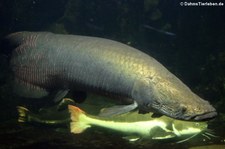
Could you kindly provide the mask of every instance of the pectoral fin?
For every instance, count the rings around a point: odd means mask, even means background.
[[[65,90],[59,90],[56,94],[54,100],[54,102],[59,102],[60,101],[68,94],[69,90],[69,89]]]
[[[99,116],[104,117],[113,116],[122,114],[127,113],[137,108],[138,106],[137,102],[135,100],[134,103],[129,105],[119,105],[107,108],[102,109],[99,115]]]
[[[156,127],[152,129],[150,135],[151,135],[153,140],[159,140],[173,138],[177,136],[170,130],[159,127]]]

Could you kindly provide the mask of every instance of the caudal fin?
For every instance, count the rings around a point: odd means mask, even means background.
[[[18,119],[18,123],[19,122],[23,123],[28,122],[29,110],[26,108],[21,106],[17,106],[17,110],[19,115]]]
[[[87,116],[86,116],[84,111],[83,111],[77,107],[76,106],[68,105],[68,108],[71,115],[70,118],[71,118],[70,129],[71,133],[73,133],[77,134],[81,133],[87,129],[87,128],[91,127],[87,121],[86,120]]]

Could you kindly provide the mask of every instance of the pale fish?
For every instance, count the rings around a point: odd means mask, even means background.
[[[137,140],[141,138],[157,140],[167,139],[172,138],[180,138],[182,142],[187,140],[207,130],[208,125],[206,121],[204,122],[197,122],[183,121],[170,118],[166,116],[162,116],[159,118],[152,118],[152,113],[144,114],[139,114],[138,111],[129,112],[129,113],[106,118],[107,117],[103,117],[95,116],[87,114],[79,108],[75,106],[69,105],[68,108],[71,115],[70,132],[77,134],[84,132],[87,128],[91,128],[93,126],[97,126],[113,130],[124,134],[128,136],[134,136],[132,137],[125,137],[133,141]]]

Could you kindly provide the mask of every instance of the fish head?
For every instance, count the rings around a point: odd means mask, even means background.
[[[178,136],[189,135],[194,135],[202,132],[206,130],[208,126],[207,122],[206,121],[202,122],[188,121],[174,120],[172,124],[172,128],[174,133]]]
[[[157,99],[156,97],[149,106],[151,106],[154,110],[173,118],[184,120],[189,120],[200,121],[209,119],[214,118],[217,114],[215,109],[208,101],[204,100],[195,94],[194,93],[190,93],[190,97],[188,97],[183,94],[178,95],[175,93],[169,93],[167,94],[172,94],[173,97],[170,96],[168,97],[165,96],[166,92],[163,92]],[[164,97],[162,99],[162,94],[163,94]],[[160,92],[162,91],[161,89]]]
[[[213,118],[217,115],[216,109],[207,101],[203,99],[190,90],[186,85],[177,78],[171,74],[164,79],[159,77],[159,83],[154,86],[155,100],[154,104],[153,102],[151,106],[156,108],[160,111],[169,116],[178,119],[187,120],[191,120],[200,121]]]
[[[202,121],[208,119],[214,118],[217,114],[216,110],[215,109],[208,101],[204,100],[191,91],[189,88],[178,79],[173,77],[172,77],[164,79],[160,78],[156,81],[156,80],[152,81],[152,79],[147,79],[143,81],[142,81],[141,85],[138,86],[140,90],[139,93],[137,90],[136,92],[138,95],[139,100],[137,101],[140,109],[143,111],[149,112],[153,112],[169,116],[170,117],[177,119],[185,120]]]

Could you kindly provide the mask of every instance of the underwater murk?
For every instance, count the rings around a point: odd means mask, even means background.
[[[224,18],[225,6],[222,1],[203,3],[199,3],[171,0],[173,1],[155,0],[110,0],[106,1],[96,0],[47,0],[2,0],[0,3],[0,29],[1,27],[0,36],[1,41],[0,46],[0,149],[40,148],[112,148],[131,148],[140,149],[144,148],[191,149],[220,149],[225,148],[225,63],[225,23]],[[218,114],[215,118],[207,121],[193,122],[195,128],[200,128],[201,131],[187,136],[180,135],[182,128],[179,120],[157,116],[151,119],[158,119],[170,125],[164,129],[154,129],[154,133],[153,138],[139,136],[135,133],[128,135],[121,130],[117,131],[97,125],[102,124],[107,125],[107,119],[98,117],[98,112],[104,108],[115,104],[98,95],[87,95],[83,93],[70,93],[65,96],[80,102],[64,103],[59,107],[59,102],[43,99],[36,99],[24,98],[14,93],[13,88],[14,84],[13,79],[12,68],[10,64],[12,53],[6,46],[5,38],[8,34],[20,31],[46,31],[55,33],[80,35],[100,37],[118,41],[143,51],[156,59],[186,84],[195,93],[204,99],[210,102],[216,110]],[[69,119],[74,108],[70,108],[70,114],[67,109],[68,103],[79,108],[87,117],[92,118],[82,129],[76,125],[69,125],[78,119]],[[118,119],[122,117],[123,121],[128,122],[128,118],[139,120],[144,118],[136,113],[131,112],[126,116],[117,117]],[[190,129],[181,133],[190,133],[196,129]],[[181,122],[181,124],[186,125],[187,121]],[[93,119],[101,120],[94,123]],[[53,98],[55,96],[50,96],[46,99]],[[83,121],[87,120],[83,115]]]

